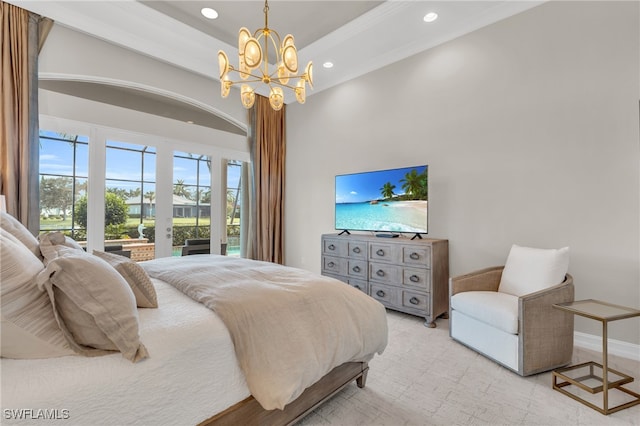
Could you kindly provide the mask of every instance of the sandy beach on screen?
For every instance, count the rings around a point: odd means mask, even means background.
[[[406,201],[386,201],[380,202],[380,204],[391,207],[398,208],[409,208],[417,210],[423,211],[427,208],[428,200],[408,200]]]

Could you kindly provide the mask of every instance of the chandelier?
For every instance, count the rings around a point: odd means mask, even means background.
[[[293,36],[289,34],[281,40],[279,34],[268,26],[269,1],[265,0],[264,12],[265,20],[264,28],[257,29],[253,35],[244,27],[240,28],[238,39],[239,65],[237,69],[231,65],[225,51],[219,50],[218,55],[222,98],[226,98],[234,84],[240,84],[241,98],[242,103],[245,108],[251,108],[255,101],[255,89],[252,84],[263,83],[269,87],[269,101],[272,108],[277,111],[281,109],[284,104],[284,87],[294,91],[297,102],[304,104],[306,96],[306,82],[313,88],[312,67],[312,61],[307,64],[304,73],[298,75],[298,58]],[[269,64],[269,53],[272,48],[275,53],[275,68]],[[233,80],[229,77],[232,72],[237,74],[238,80]]]

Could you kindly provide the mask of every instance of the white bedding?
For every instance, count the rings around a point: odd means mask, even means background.
[[[37,416],[48,415],[68,420],[50,420],[54,424],[75,425],[194,425],[246,398],[250,393],[235,355],[230,335],[220,318],[204,306],[192,300],[164,282],[153,280],[157,292],[159,309],[139,309],[141,340],[149,350],[150,358],[135,364],[124,359],[120,353],[106,356],[90,358],[72,356],[42,360],[0,359],[2,424],[41,425],[50,423]],[[18,415],[34,418],[16,420]]]
[[[149,261],[141,264],[150,276],[163,280],[214,311],[226,325],[235,346],[235,353],[252,395],[265,410],[282,409],[334,368],[347,362],[368,362],[376,353],[381,354],[387,345],[387,325],[385,308],[382,304],[358,290],[332,278],[322,276],[300,269],[267,262],[216,255],[196,255],[183,258],[163,258]]]

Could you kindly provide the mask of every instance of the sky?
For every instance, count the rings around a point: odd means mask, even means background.
[[[144,177],[141,173],[142,153],[118,149],[107,149],[106,160],[106,179],[143,180],[150,183],[155,183],[157,170],[155,164],[155,148],[148,146],[144,155]],[[40,138],[40,174],[68,175],[73,175],[73,151],[71,143],[50,140],[45,137]],[[195,160],[187,158],[174,158],[173,181],[183,180],[186,185],[196,185],[198,176]],[[78,144],[76,155],[76,176],[83,177],[88,177],[88,145]],[[230,167],[228,171],[227,184],[229,188],[236,188],[240,177],[240,167]],[[200,186],[209,186],[210,175],[205,163],[201,163]],[[112,141],[107,141],[107,147],[121,147],[142,150],[145,146]],[[60,137],[57,133],[48,131],[41,131],[41,136]],[[88,142],[88,137],[79,136],[77,141]],[[173,154],[188,157],[187,153],[177,153]],[[125,182],[119,187],[129,187]],[[113,186],[113,180],[108,186]],[[151,188],[151,184],[144,187]],[[193,158],[199,158],[195,154]]]
[[[400,180],[409,172],[415,168],[419,174],[423,172],[427,166],[419,166],[351,174],[339,175],[335,177],[336,203],[351,203],[364,202],[382,198],[381,193],[381,189],[385,183],[389,182],[395,186],[394,192],[397,196],[404,194]]]

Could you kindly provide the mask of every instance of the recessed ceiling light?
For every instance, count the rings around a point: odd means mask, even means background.
[[[194,124],[194,121],[190,120],[189,120],[185,122],[189,124]]]
[[[218,16],[218,12],[215,10],[211,8],[205,7],[206,8],[202,8],[201,11],[202,15],[209,19],[216,19]]]
[[[323,63],[323,67],[328,69],[333,67],[335,65],[332,62],[328,61]]]
[[[434,21],[438,18],[438,14],[434,12],[429,12],[423,17],[424,21],[429,23]]]

